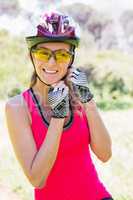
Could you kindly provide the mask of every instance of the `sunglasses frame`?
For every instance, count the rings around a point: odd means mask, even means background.
[[[31,51],[34,55],[34,51],[35,52],[40,49],[44,49],[48,50],[51,54],[49,58],[48,57],[48,62],[52,56],[53,56],[56,62],[57,62],[57,61],[56,57],[55,52],[57,52],[61,50],[65,51],[66,52],[70,55],[71,55],[70,60],[71,63],[72,57],[74,54],[74,52],[72,51],[67,51],[66,49],[62,49],[52,50],[48,48],[44,47],[37,48],[35,47],[31,49]]]

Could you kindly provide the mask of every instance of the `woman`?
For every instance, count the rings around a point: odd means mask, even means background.
[[[76,34],[76,30],[71,24],[68,17],[57,13],[52,13],[49,15],[45,14],[43,17],[43,22],[37,26],[37,35],[26,38],[31,58],[34,68],[34,73],[31,82],[30,87],[20,94],[13,97],[6,103],[6,116],[9,133],[15,153],[20,163],[25,174],[30,182],[34,187],[34,192],[35,200],[107,200],[112,199],[111,195],[100,180],[97,173],[91,158],[89,147],[101,161],[106,162],[111,156],[111,139],[98,112],[98,110],[92,94],[89,89],[87,79],[85,72],[72,66],[74,59],[75,48],[79,45],[79,38]]]

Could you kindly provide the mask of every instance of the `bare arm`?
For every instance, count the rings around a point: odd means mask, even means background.
[[[56,158],[58,151],[60,140],[61,134],[63,129],[64,119],[61,119],[51,118],[50,124],[48,129],[46,137],[39,151],[36,153],[32,162],[31,169],[32,176],[36,177],[36,180],[38,180],[38,185],[39,187],[43,186],[44,182],[46,179],[56,159]]]
[[[92,150],[95,154],[101,161],[105,162],[111,157],[112,153],[111,147],[112,145],[111,139],[107,130],[99,113],[97,108],[96,104],[93,99],[90,102],[86,103],[84,103],[84,106],[87,117],[90,130],[91,140],[90,146]]]
[[[17,104],[12,105],[11,103],[7,103],[5,109],[7,125],[10,138],[17,158],[22,167],[25,174],[33,186],[41,188],[43,186],[56,159],[57,154],[59,146],[61,134],[63,129],[64,119],[56,119],[52,118],[50,122],[50,124],[45,139],[40,148],[39,151],[37,151],[35,143],[30,125],[27,116],[27,114],[24,109],[21,105],[17,106]]]

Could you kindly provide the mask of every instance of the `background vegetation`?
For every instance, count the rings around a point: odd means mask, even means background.
[[[133,108],[133,59],[132,55],[133,49],[133,25],[132,21],[133,17],[133,10],[127,10],[120,14],[119,18],[113,20],[108,13],[100,13],[93,8],[80,3],[69,6],[60,5],[59,10],[70,14],[80,26],[81,38],[80,46],[77,50],[74,66],[81,67],[86,71],[91,91],[93,92],[102,117],[109,130],[112,139],[113,147],[113,155],[110,161],[106,163],[102,163],[91,153],[100,176],[105,184],[112,194],[115,200],[133,200],[133,192],[132,188],[133,184],[133,155],[132,157],[133,147],[132,143],[133,139],[133,128],[132,124]],[[13,35],[9,29],[4,28],[0,28],[0,46],[1,50],[0,57],[0,139],[1,143],[0,150],[0,199],[5,200],[9,200],[9,196],[11,200],[26,200],[33,199],[33,188],[23,174],[21,167],[16,159],[8,134],[5,118],[4,111],[5,102],[11,97],[20,93],[29,86],[30,79],[33,69],[33,67],[28,55],[28,51],[24,37],[24,33]],[[6,10],[6,14],[11,17],[10,19],[9,27],[19,16],[23,17],[25,24],[27,22],[32,22],[33,13],[21,8],[18,0],[7,1],[2,2],[0,9],[0,17]],[[40,1],[40,9],[42,6],[44,1]],[[22,24],[22,18],[19,23]],[[82,14],[78,14],[83,10]],[[13,26],[11,30],[15,27]]]

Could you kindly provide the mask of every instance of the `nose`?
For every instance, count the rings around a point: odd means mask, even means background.
[[[56,64],[56,61],[53,55],[52,55],[50,59],[49,60],[49,64]]]

